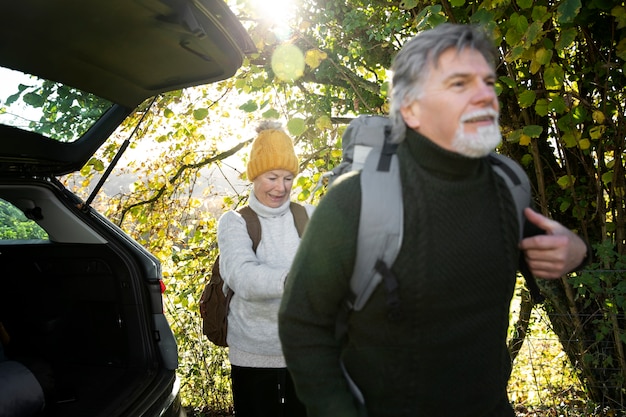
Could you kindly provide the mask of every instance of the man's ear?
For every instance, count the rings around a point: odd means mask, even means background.
[[[419,129],[420,125],[420,109],[418,101],[414,101],[407,105],[401,107],[400,111],[403,118],[407,126],[414,130]]]

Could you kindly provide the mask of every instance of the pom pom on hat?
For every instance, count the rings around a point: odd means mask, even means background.
[[[257,176],[265,172],[277,169],[283,169],[297,175],[299,171],[299,162],[296,156],[291,138],[287,135],[281,127],[280,123],[269,120],[265,120],[259,124],[256,130],[259,134],[252,144],[249,161],[247,165],[247,176],[250,181],[254,180]]]

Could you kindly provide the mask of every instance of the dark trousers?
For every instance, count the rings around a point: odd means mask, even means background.
[[[258,368],[231,366],[231,374],[235,416],[240,417],[306,417],[305,407],[297,398],[292,380],[286,368]]]

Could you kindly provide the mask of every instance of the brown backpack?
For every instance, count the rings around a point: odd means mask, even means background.
[[[226,347],[227,343],[226,339],[227,333],[227,320],[229,304],[234,293],[232,289],[228,288],[227,294],[224,294],[223,287],[224,283],[219,270],[219,254],[212,267],[211,275],[203,290],[199,304],[200,314],[202,321],[203,332],[211,342],[218,346]],[[245,220],[248,233],[251,238],[253,246],[252,247],[255,252],[261,239],[261,225],[257,214],[247,205],[238,210]],[[291,202],[290,207],[299,236],[301,236],[308,220],[308,215],[304,206],[297,203]]]

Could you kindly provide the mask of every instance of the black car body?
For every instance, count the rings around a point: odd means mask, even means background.
[[[231,77],[241,65],[245,54],[254,50],[250,37],[223,0],[21,0],[4,3],[0,15],[0,152],[0,337],[4,347],[0,359],[22,363],[35,375],[46,396],[41,415],[56,417],[182,416],[176,373],[178,358],[176,342],[163,311],[161,269],[159,261],[134,240],[63,186],[57,177],[80,169],[129,114],[150,97],[172,90],[219,81]],[[2,405],[2,393],[14,389],[13,400],[29,389],[16,389],[8,374],[3,375],[0,361],[0,416],[19,416],[19,405]],[[70,108],[59,109],[53,98],[69,92],[77,97]],[[34,109],[43,110],[48,126],[41,115],[29,114]]]

